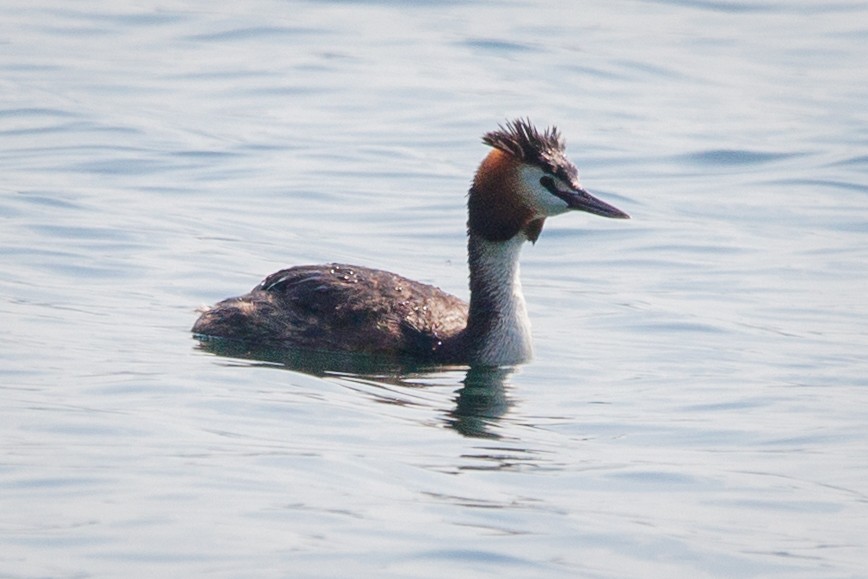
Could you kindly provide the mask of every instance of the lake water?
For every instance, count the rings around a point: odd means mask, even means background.
[[[868,546],[868,9],[864,2],[715,1],[517,2],[269,1],[242,2],[5,1],[0,20],[0,417],[0,577],[315,577],[865,577]],[[561,127],[587,188],[633,215],[630,222],[573,214],[550,220],[538,243],[523,253],[522,274],[535,335],[535,361],[491,374],[459,368],[382,368],[309,357],[258,359],[201,349],[189,333],[198,306],[247,291],[265,275],[290,264],[341,261],[389,269],[466,297],[464,198],[473,170],[486,152],[480,135],[517,115]]]

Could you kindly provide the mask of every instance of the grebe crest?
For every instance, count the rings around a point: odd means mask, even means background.
[[[470,304],[431,286],[384,271],[349,265],[299,266],[275,272],[247,294],[221,302],[203,311],[192,330],[198,335],[306,349],[352,351],[415,358],[433,362],[505,365],[527,361],[532,355],[531,334],[519,274],[519,254],[524,241],[537,241],[546,219],[575,209],[610,218],[629,218],[626,213],[592,196],[580,186],[576,167],[566,156],[564,139],[554,126],[539,132],[528,119],[516,119],[483,136],[483,142],[493,148],[479,165],[468,194],[468,257],[470,273]]]

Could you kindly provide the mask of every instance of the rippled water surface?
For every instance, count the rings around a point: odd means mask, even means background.
[[[60,2],[5,2],[0,27],[0,435],[0,576],[9,577],[215,576],[864,577],[868,537],[868,73],[868,10],[862,2],[729,1],[527,2]],[[484,152],[481,134],[518,115],[559,125],[588,188],[633,215],[631,222],[572,215],[550,220],[538,243],[524,250],[522,272],[535,336],[536,360],[522,367],[491,372],[452,368],[396,368],[340,357],[243,353],[199,348],[188,332],[198,306],[246,291],[271,271],[290,264],[342,261],[391,269],[466,297],[463,195]]]

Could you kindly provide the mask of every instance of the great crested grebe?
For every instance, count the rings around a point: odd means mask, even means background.
[[[574,209],[610,218],[630,218],[626,213],[590,195],[579,183],[576,166],[566,158],[564,140],[555,126],[540,132],[528,120],[516,119],[483,136],[483,142],[493,148],[479,166],[468,194],[468,250],[470,277],[470,304],[433,286],[384,271],[341,264],[297,266],[271,274],[246,295],[227,299],[203,311],[191,330],[199,336],[231,339],[254,345],[376,354],[404,357],[435,363],[468,363],[480,365],[508,365],[527,361],[532,355],[531,331],[519,275],[519,254],[524,242],[538,240],[545,219]]]

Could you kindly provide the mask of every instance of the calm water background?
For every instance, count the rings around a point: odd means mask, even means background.
[[[215,576],[369,576],[861,577],[868,558],[868,9],[864,2],[727,1],[542,2],[156,2],[65,2],[5,1],[0,20],[0,540],[0,577]],[[629,223],[573,214],[549,221],[538,244],[524,251],[523,277],[535,334],[536,360],[515,370],[477,377],[462,368],[355,374],[301,358],[288,364],[220,356],[201,350],[188,333],[197,306],[246,291],[272,270],[291,264],[339,260],[391,269],[466,296],[463,202],[470,176],[486,150],[478,138],[498,123],[518,115],[561,126],[587,187],[633,215]]]

